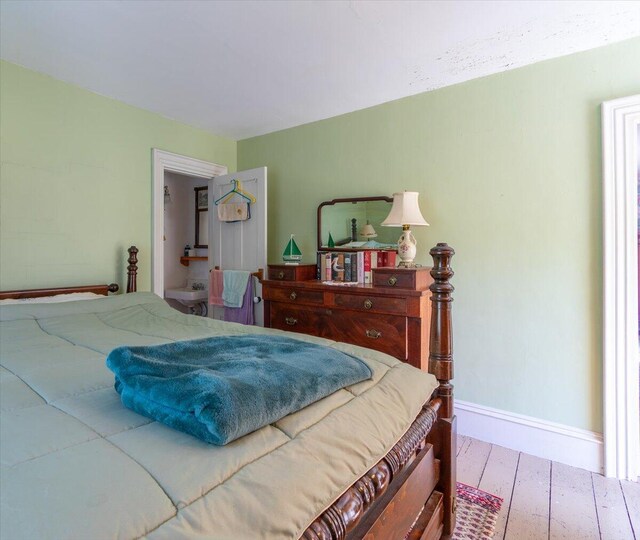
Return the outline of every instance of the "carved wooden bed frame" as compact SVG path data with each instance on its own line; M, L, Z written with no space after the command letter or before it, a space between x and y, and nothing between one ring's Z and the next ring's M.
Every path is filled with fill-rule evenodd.
M107 284L53 288L34 289L22 290L0 291L0 300L9 299L22 299L51 296L74 293L92 293L106 296L109 292L114 293L119 291L119 285L115 283ZM127 269L128 273L126 293L136 292L137 288L137 259L138 247L132 246L127 250L129 254Z
M451 307L453 287L449 282L453 274L449 263L455 251L445 243L440 243L429 251L435 264L430 272L435 281L430 287L432 294L432 310L429 347L429 371L436 376L439 385L405 434L381 460L347 490L306 529L301 538L305 540L353 540L357 539L378 540L427 540L450 537L455 527L456 503L456 420L454 415L453 388L450 382L453 374ZM104 295L119 289L117 284L8 291L0 292L0 298L28 298L78 292L91 292ZM128 274L126 292L135 292L137 288L137 247L131 246L128 250Z

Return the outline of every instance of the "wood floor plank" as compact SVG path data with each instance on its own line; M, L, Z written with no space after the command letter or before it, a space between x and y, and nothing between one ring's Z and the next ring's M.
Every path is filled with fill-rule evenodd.
M634 533L636 538L640 538L640 483L627 481L622 480L620 483L624 496L628 512Z
M601 535L602 540L632 540L634 537L629 516L620 484L617 479L607 478L592 472L592 479L594 491L596 507Z
M582 469L572 467L561 463L553 462L551 478L551 497L549 535L550 540L599 539L600 535L594 499L593 487L590 472Z
M469 445L471 440L470 438L463 435L458 434L457 437L457 455L459 455L462 448Z
M571 539L640 540L640 484L604 478L600 475L524 454L466 437L460 436L457 444L458 456L458 480L504 498L503 512L499 515L494 539L515 540Z
M485 467L479 486L479 488L502 498L503 502L502 507L497 519L494 539L503 539L506 527L508 512L515 480L519 456L519 452L499 446L492 445L490 454Z
M515 483L506 527L505 540L547 540L549 523L550 461L525 454L520 454Z
M469 439L469 444L462 447L457 462L457 481L477 488L491 450L491 444L474 439Z

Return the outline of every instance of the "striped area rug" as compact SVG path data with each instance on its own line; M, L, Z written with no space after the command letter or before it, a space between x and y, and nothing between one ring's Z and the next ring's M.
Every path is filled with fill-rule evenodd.
M457 509L456 526L452 540L491 540L495 532L496 520L502 505L503 499L474 487L461 483L457 483Z

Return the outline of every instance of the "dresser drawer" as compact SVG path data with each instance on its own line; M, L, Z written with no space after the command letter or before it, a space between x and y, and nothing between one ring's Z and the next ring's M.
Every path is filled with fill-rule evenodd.
M407 319L401 316L366 314L362 313L356 314L334 310L332 315L321 318L327 324L320 330L320 335L327 338L350 343L380 351L401 359L407 359Z
M268 270L268 280L293 281L302 281L315 279L316 275L316 265L305 264L303 265L269 265Z
M402 268L377 268L372 271L373 277L372 281L374 287L419 290L426 290L433 281L433 278L429 275L430 268L425 267L408 269Z
M334 297L335 306L365 311L378 312L405 315L407 306L406 298L381 297L347 294L336 293Z
M292 304L304 304L306 303L322 305L324 301L324 293L321 291L307 290L294 287L268 287L265 292L265 298L269 300L284 302Z
M324 325L321 324L321 315L312 309L308 309L275 302L270 303L270 323L271 327L283 330L309 334L319 336L321 330Z

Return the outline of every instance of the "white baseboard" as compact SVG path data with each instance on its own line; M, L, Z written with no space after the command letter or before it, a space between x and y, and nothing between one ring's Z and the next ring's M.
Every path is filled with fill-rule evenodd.
M455 400L455 412L457 419L458 433L494 444L543 458L599 473L603 473L603 439L602 434L522 415L462 401Z

